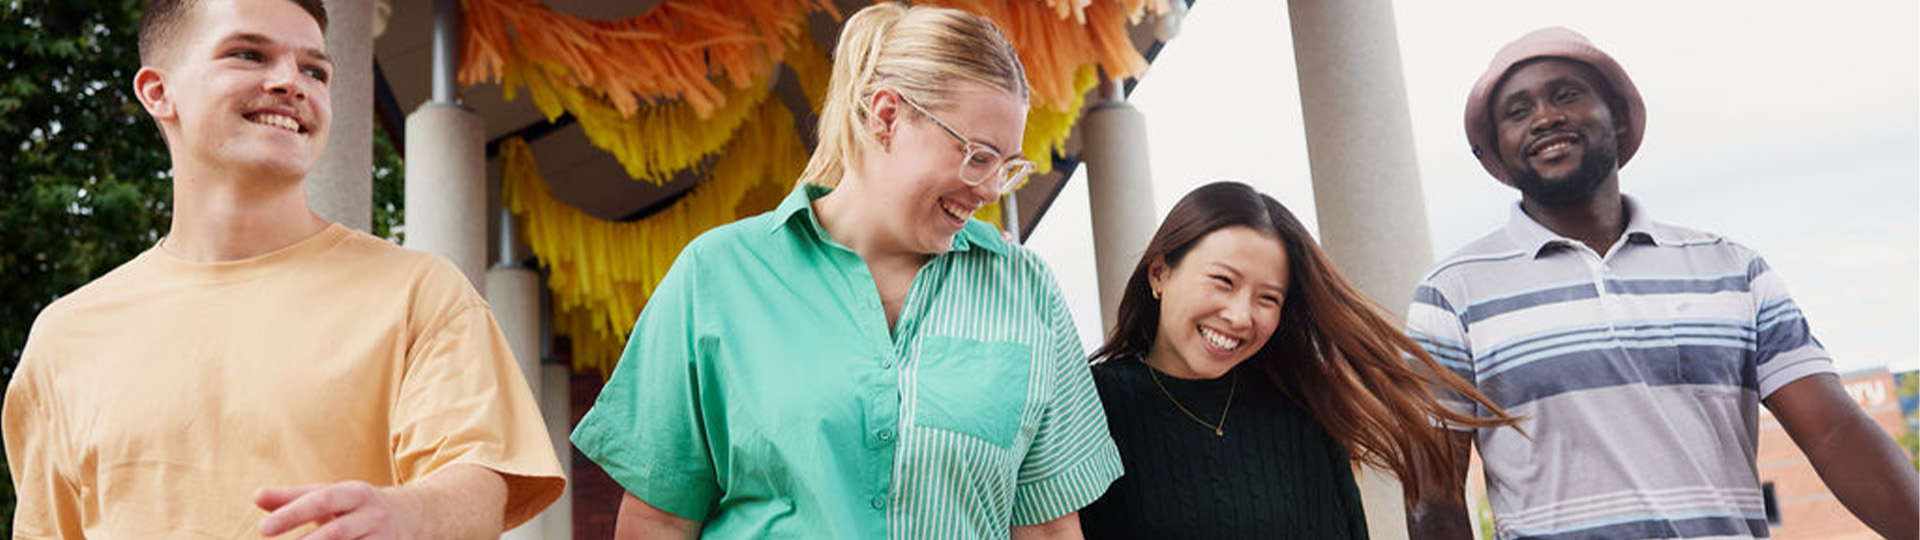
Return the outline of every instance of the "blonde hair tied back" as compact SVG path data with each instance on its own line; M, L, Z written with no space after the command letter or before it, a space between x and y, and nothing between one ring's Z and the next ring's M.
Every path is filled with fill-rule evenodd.
M987 18L956 9L885 2L863 8L846 21L834 51L831 79L817 130L819 143L799 181L835 188L851 163L855 163L863 150L877 143L872 133L864 127L869 115L867 105L873 94L883 88L894 88L909 100L938 111L952 105L949 91L954 80L968 80L1005 90L1025 103L1030 95L1024 67L1005 35Z

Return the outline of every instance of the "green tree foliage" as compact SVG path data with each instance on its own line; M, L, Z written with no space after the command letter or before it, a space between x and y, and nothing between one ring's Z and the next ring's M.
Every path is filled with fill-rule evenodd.
M1920 428L1920 420L1916 420L1916 414L1912 411L1903 411L1903 424L1905 428L1898 440L1899 444L1905 449L1916 470L1920 470ZM1896 398L1903 403L1920 394L1920 371L1910 371L1896 374Z
M171 220L171 179L168 154L158 131L132 93L132 78L139 68L136 35L142 0L0 0L0 277L0 386L10 380L34 317L52 301L121 264L156 243ZM401 160L389 140L376 130L374 147L373 234L397 240L403 213ZM14 498L10 477L0 465L0 537L9 537Z
M0 0L0 119L0 192L6 199L0 207L0 295L0 349L5 355L0 377L10 379L33 318L57 296L73 290L155 243L169 222L171 190L167 155L160 135L131 92L131 81L139 66L135 36L140 0L68 1Z

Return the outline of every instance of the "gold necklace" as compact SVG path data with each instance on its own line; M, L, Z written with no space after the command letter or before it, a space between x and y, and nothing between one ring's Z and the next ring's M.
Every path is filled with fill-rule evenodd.
M1234 395L1237 390L1237 371L1231 374L1229 394L1217 424L1205 422L1187 408L1176 398L1170 392L1157 377L1157 370L1148 365L1150 377L1163 394L1183 413L1194 422L1212 430L1217 437L1224 437L1224 423L1230 410Z

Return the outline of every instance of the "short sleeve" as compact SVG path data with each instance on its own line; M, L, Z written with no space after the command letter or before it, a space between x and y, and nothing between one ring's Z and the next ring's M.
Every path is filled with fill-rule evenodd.
M683 251L642 310L618 364L593 405L572 434L572 442L628 492L656 508L693 521L704 521L720 495L715 467L706 437L695 365L703 354L697 337L695 304L698 269L696 244Z
M1029 526L1048 522L1076 511L1098 499L1123 472L1118 451L1111 437L1103 410L1076 329L1054 282L1047 276L1045 282L1049 342L1040 358L1054 371L1054 387L1029 450L1018 472L1014 505L1011 521L1014 526Z
M438 285L457 288L453 298L464 298L441 310L439 322L428 324L411 346L395 406L390 415L395 472L401 485L413 483L453 464L475 464L501 473L508 484L508 501L502 518L509 529L526 521L557 499L566 485L550 437L530 390L490 309L462 278L456 283Z
M1767 398L1774 391L1800 378L1821 373L1833 373L1837 371L1827 351L1813 336L1808 323L1777 273L1772 271L1760 256L1755 255L1747 265L1751 293L1756 307L1753 324L1756 332L1755 369L1761 399Z
M12 532L15 538L84 538L80 509L83 505L79 490L60 462L61 456L67 455L64 432L57 412L52 405L52 398L39 375L38 359L33 357L31 340L19 366L8 386L0 425L17 505L14 510Z
M1407 335L1431 356L1441 366L1470 385L1477 386L1473 356L1468 345L1466 328L1459 312L1443 290L1430 280L1424 280L1416 286L1413 300L1408 310ZM1436 396L1442 404L1457 413L1472 416L1476 415L1474 402L1450 388L1436 388Z

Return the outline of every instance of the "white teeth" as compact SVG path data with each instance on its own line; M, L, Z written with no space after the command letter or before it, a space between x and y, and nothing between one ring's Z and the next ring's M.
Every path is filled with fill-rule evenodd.
M959 206L942 201L941 206L943 210L956 219L964 221L970 216L971 212Z
M1199 334L1211 344L1217 348L1230 351L1236 349L1242 344L1241 340L1228 337L1210 328L1204 327L1199 327Z
M255 123L281 128L296 133L300 131L300 127L297 121L289 117L282 115L270 113L262 113L250 117L249 120Z
M1534 154L1537 155L1559 150L1570 146L1574 143L1571 141L1560 141L1548 145L1535 151Z

